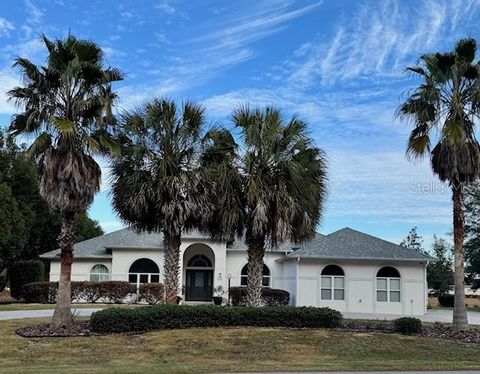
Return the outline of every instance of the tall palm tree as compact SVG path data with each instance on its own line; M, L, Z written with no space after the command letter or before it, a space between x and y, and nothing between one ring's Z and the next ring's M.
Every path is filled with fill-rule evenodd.
M164 267L164 280L167 303L175 303L179 288L179 254L182 231L198 227L203 220L209 218L210 208L205 192L203 180L199 172L198 165L201 132L205 122L204 109L198 104L186 102L180 108L172 101L165 99L154 99L139 109L126 113L121 120L123 131L123 157L112 161L112 178L113 206L123 220L136 229L163 233L163 243L165 252Z
M211 220L209 229L214 235L219 234L229 239L243 232L248 249L247 304L253 306L261 305L261 297L263 262L266 249L271 246L275 247L288 240L300 243L312 238L321 217L322 209L326 194L326 164L323 151L313 145L313 141L307 136L307 125L295 116L286 122L279 111L275 108L253 109L242 107L234 112L232 117L236 129L240 131L241 146L236 145L233 137L226 129L207 132L202 162L213 183L213 189L216 193L215 201L217 209Z
M70 34L65 40L50 40L43 36L43 41L48 51L48 58L45 65L38 66L24 58L16 58L14 65L21 73L23 80L23 86L15 88L8 92L10 99L14 100L22 111L12 118L10 130L14 136L33 135L35 139L29 149L30 153L38 163L40 180L40 191L51 209L60 213L62 220L62 227L59 239L59 246L61 250L61 270L58 294L58 300L52 322L53 326L68 326L72 323L70 302L71 288L70 282L75 232L75 214L84 213L93 200L95 194L99 189L101 178L100 167L91 155L109 153L115 149L111 131L112 120L110 107L115 96L111 90L110 83L123 79L120 70L104 67L104 56L101 48L91 41L77 39Z
M455 298L453 320L453 325L456 330L468 328L464 288L464 254L463 250L464 234L464 211L463 188L478 178L480 171L480 147L475 135L476 125L480 115L480 82L479 78L480 64L475 59L477 44L474 39L461 39L452 52L446 53L423 54L416 65L406 69L422 79L421 83L398 109L398 115L413 122L414 127L408 140L407 155L413 158L429 156L433 172L444 182L448 182L452 189L455 261Z

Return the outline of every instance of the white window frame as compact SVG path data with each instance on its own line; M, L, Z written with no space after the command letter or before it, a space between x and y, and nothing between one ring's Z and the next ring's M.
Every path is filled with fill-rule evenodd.
M401 278L395 277L376 277L376 300L377 302L386 303L384 302L393 303L401 303L402 290L401 289ZM388 292L387 293L387 299L386 301L382 301L378 300L378 291ZM378 286L378 280L386 280L387 288L385 289L379 289ZM398 280L399 284L399 289L392 289L391 286L391 280ZM399 300L397 301L392 301L391 298L391 292L395 292L399 294Z
M95 264L91 269L89 275L89 281L92 282L98 282L109 281L110 279L110 272L109 267L103 264ZM98 266L102 266L106 268L108 272L104 273L92 272L93 269ZM92 280L92 276L98 276L98 280ZM106 279L101 279L104 278Z
M337 275L322 275L321 277L320 294L321 300L340 301L344 301L345 299L345 276ZM343 290L343 298L341 299L335 299L334 296L334 291L337 290ZM342 288L336 287L335 286L335 278L339 278L343 279L343 286ZM331 283L331 287L327 288L328 287L323 287L323 281L324 277L325 279L329 278ZM324 290L330 290L330 298L323 298L323 294L322 291Z
M262 273L262 287L271 287L272 276L272 272L270 268L265 263L264 266L266 266L269 271L269 275L263 275ZM248 281L248 273L247 275L243 275L242 272L243 268L247 265L245 265L241 268L240 275L240 286L245 288ZM267 285L264 285L264 280L266 279L268 280ZM245 279L245 284L242 284L244 279Z
M129 278L128 279L130 284L134 285L136 287L136 291L137 293L139 292L139 288L141 284L148 284L152 283L151 280L152 275L158 276L159 281L154 283L160 283L160 273L130 273L128 274ZM147 282L145 283L140 283L140 277L146 275L147 277ZM131 275L135 275L136 277L136 282L132 283L131 281L130 283L130 277Z

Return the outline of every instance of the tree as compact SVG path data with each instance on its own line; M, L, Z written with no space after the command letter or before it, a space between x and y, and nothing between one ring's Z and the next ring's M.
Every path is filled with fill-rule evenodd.
M179 286L179 257L182 231L201 226L201 222L209 217L211 206L206 196L204 184L198 166L201 133L205 122L204 109L199 105L188 101L179 107L172 101L165 99L154 99L139 109L125 114L122 118L122 158L114 159L112 163L112 180L113 206L123 220L136 229L163 233L163 244L165 253L164 264L164 281L167 303L176 303Z
M209 132L205 138L205 148L202 158L202 164L214 185L207 190L214 191L215 195L212 199L215 203L216 210L209 224L209 230L214 235L221 235L231 239L235 235L243 234L248 248L247 304L257 307L261 302L261 296L263 261L266 249L271 246L275 247L288 240L301 243L314 237L316 227L321 217L326 190L326 164L323 151L314 146L313 142L307 135L307 125L295 116L286 122L278 110L273 108L253 109L244 106L233 113L233 121L242 141L241 152L229 130L220 129Z
M466 277L474 289L480 288L480 182L477 181L466 189L465 200L465 221L466 239L465 243Z
M79 242L82 241L99 236L104 234L103 230L97 221L90 218L85 214L79 214L76 218L76 223L75 221L76 229L75 242Z
M454 280L454 276L452 268L452 262L451 255L453 251L450 244L444 239L434 236L434 241L432 245L432 255L437 258L438 261L429 263L427 267L427 279L428 287L434 291L435 296L441 296L446 294L451 290Z
M413 227L410 231L408 235L404 238L400 244L400 246L414 250L418 252L425 252L422 245L423 241L422 237L417 233L417 227Z
M397 114L401 117L411 120L414 126L408 141L407 155L412 158L429 156L432 169L442 182L448 182L452 190L453 214L455 281L455 303L453 317L453 326L456 330L467 329L468 325L465 303L464 278L464 210L463 195L464 187L478 178L480 171L480 148L475 133L476 123L480 115L480 94L479 63L475 61L477 42L473 39L461 39L452 52L428 54L422 55L415 66L406 69L422 80L421 84L413 91L399 108Z
M95 193L99 190L101 169L92 156L99 153L107 154L115 151L115 143L111 135L113 120L110 107L115 96L111 89L111 83L122 79L122 75L117 69L104 67L104 56L102 50L92 41L78 40L70 34L65 40L50 40L43 35L42 39L48 52L46 65L38 66L24 58L17 58L13 66L20 71L24 84L8 92L9 97L19 106L21 112L13 117L10 130L14 136L31 135L37 136L28 150L37 163L40 177L40 192L50 208L61 216L62 226L59 238L59 246L61 250L61 272L58 293L58 300L52 321L53 326L70 326L72 321L70 300L71 290L70 280L73 257L73 246L75 238L75 217L77 213L84 213L93 200Z
M20 257L22 249L27 242L28 236L24 218L19 208L10 188L5 183L0 183L0 273L1 273L8 268Z

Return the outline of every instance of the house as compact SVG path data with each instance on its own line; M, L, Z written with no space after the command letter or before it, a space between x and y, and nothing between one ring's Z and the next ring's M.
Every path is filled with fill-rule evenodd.
M289 243L267 251L264 262L263 286L290 291L292 305L303 306L327 306L343 312L358 313L421 315L426 313L427 301L426 264L434 259L426 255L349 228L345 228L326 235L317 234L314 240L301 246L296 246ZM72 281L82 281L127 280L138 287L142 283L154 283L162 281L163 262L162 235L153 233L139 233L127 228L78 243L74 247L75 259L72 269ZM181 245L180 282L182 286L182 296L185 301L210 301L214 287L221 285L227 290L229 286L245 286L248 274L247 261L247 248L243 242L237 240L231 244L213 240L207 235L194 231L183 234ZM51 261L50 281L58 281L60 271L59 250L42 254L42 258Z

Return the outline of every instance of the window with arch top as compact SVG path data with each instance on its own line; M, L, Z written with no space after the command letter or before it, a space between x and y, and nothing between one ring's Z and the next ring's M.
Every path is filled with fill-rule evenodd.
M210 259L206 256L201 254L199 254L191 257L187 264L187 267L212 267L212 263Z
M98 264L93 266L90 272L90 282L96 282L109 281L110 277L109 270L106 265L100 264Z
M345 296L345 289L344 272L342 268L336 265L328 265L322 270L321 275L321 300L344 300Z
M149 283L159 283L160 279L160 273L158 265L152 260L145 258L136 260L130 267L129 272L129 283L135 285L138 293L138 291L140 284Z
M385 266L378 270L376 277L377 298L377 302L401 302L401 278L400 274L396 268L389 266Z
M270 269L264 264L263 263L262 278L262 286L265 287L270 287L270 283L271 277ZM248 273L248 264L247 264L242 268L241 273L241 286L245 286L247 285Z

